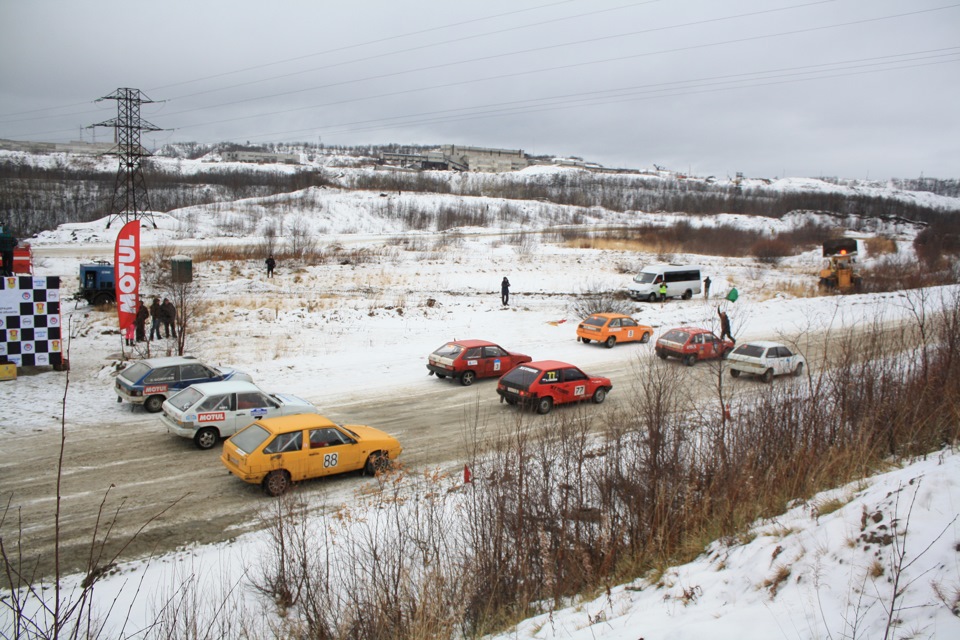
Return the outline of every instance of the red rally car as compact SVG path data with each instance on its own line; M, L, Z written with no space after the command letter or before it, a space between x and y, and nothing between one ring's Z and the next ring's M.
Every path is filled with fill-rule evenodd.
M688 366L692 366L699 361L726 357L727 353L733 349L735 345L730 339L721 340L712 332L706 329L690 327L680 327L669 330L657 340L655 347L656 353L662 360L672 356L680 359Z
M589 376L574 365L558 361L547 360L522 364L512 369L499 380L497 390L502 402L533 407L541 414L548 414L555 404L560 404L590 400L598 404L603 402L612 385L610 378Z
M529 355L510 352L491 342L480 340L457 340L446 344L437 349L429 356L427 366L430 375L435 375L441 379L448 377L459 380L463 386L470 386L477 378L498 377L518 365L533 360Z

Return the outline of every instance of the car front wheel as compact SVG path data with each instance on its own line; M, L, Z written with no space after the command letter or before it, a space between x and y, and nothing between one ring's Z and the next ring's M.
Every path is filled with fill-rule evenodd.
M595 404L601 404L605 399L607 393L605 388L601 387L595 391L593 395L592 400Z
M374 476L379 472L385 470L389 465L389 458L381 452L375 452L369 456L365 464L364 470L367 475Z
M287 491L292 483L289 475L285 470L273 470L265 478L263 482L263 488L264 492L273 497L278 497Z
M642 344L646 344L650 341L651 335L649 332L644 332L643 336L642 336L640 341Z
M536 407L537 413L543 415L549 414L553 407L553 402L552 398L548 397L543 397L538 400Z
M156 413L161 411L164 400L164 397L159 395L155 395L147 398L144 403L144 407L147 412L152 413Z
M469 386L473 384L476 378L475 372L471 371L466 371L461 375L460 381L463 386Z
M801 362L802 363L798 363L793 373L794 377L800 377L803 373L803 363Z
M198 430L194 437L194 442L197 447L204 450L210 449L216 444L219 439L219 435L216 429L209 427Z

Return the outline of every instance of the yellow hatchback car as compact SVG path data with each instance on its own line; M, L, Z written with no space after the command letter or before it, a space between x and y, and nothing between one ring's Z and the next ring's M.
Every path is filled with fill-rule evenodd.
M267 495L278 496L284 493L293 482L330 475L360 470L372 475L385 468L400 455L402 448L395 438L375 428L359 425L339 426L323 416L313 414L295 415L263 419L247 426L225 442L221 461L231 473L248 483L261 484Z
M592 341L605 344L606 348L611 348L619 342L633 342L648 343L653 333L653 327L638 324L631 316L615 313L596 313L579 323L577 330L578 340L588 345Z

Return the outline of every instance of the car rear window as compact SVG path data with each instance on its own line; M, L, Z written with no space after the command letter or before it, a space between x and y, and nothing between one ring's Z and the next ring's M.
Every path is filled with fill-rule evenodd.
M758 358L762 357L765 349L765 347L751 344L747 344L737 347L733 352L733 354L749 357L754 357Z
M521 365L513 369L502 378L503 383L512 386L526 389L537 379L541 372L537 369Z
M140 362L131 365L124 369L118 376L131 383L135 383L150 371L150 368L146 365Z
M584 324L601 327L604 326L608 319L602 317L596 316L591 316L584 321Z
M249 454L254 451L270 436L270 432L265 429L260 425L253 423L237 433L230 438L230 442L234 444L238 450L245 454Z
M433 352L433 355L441 357L455 358L457 356L463 351L463 347L457 344L449 343L439 348Z
M202 393L190 387L171 396L168 400L172 406L181 411L185 411L196 403L199 399L203 397Z
M664 340L683 344L687 342L689 336L688 332L680 330L675 329L667 332L661 339Z

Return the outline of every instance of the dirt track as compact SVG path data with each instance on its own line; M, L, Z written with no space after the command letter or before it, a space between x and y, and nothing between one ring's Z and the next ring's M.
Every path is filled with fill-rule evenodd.
M112 424L69 426L63 464L60 542L62 572L83 571L87 566L94 530L98 541L109 538L105 557L111 557L143 526L119 557L125 560L173 550L192 543L210 543L226 540L258 527L259 514L276 502L262 494L258 486L244 484L229 474L219 462L220 446L208 451L197 450L191 441L166 434L159 425L159 418L138 408ZM478 419L483 434L515 420L517 409L498 402L494 380L482 380L469 387L423 374L425 379L414 385L393 388L387 393L369 391L342 398L336 405L324 404L325 414L335 421L370 423L398 437L405 449L400 461L410 468L442 466L458 470L466 453L465 423ZM56 472L60 441L58 430L6 437L4 462L0 467L0 486L11 506L0 529L8 555L20 538L24 559L39 563L39 571L47 576L54 570ZM606 412L628 400L638 370L655 362L651 345L622 345L610 351L606 365L591 367L591 373L612 377L615 386L604 405L588 405L589 412ZM297 490L312 493L318 506L341 503L373 479L350 475L302 483ZM704 363L690 369L671 360L703 398L715 394L716 368ZM765 386L745 379L735 382L739 394L758 393ZM526 424L532 426L552 417L525 413ZM557 406L555 413L577 409ZM807 350L808 360L818 350Z

